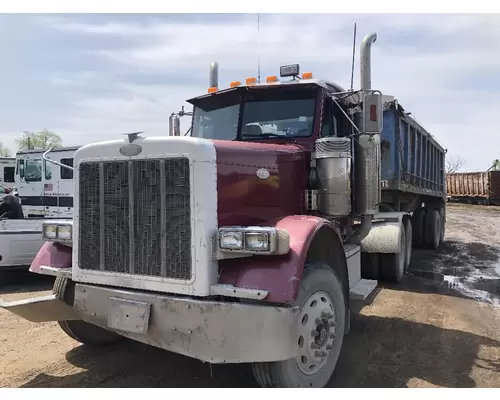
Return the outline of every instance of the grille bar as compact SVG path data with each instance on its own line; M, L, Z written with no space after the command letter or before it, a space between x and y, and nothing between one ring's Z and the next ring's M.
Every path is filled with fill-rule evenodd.
M129 209L128 221L129 235L129 273L134 275L135 269L134 267L135 263L135 249L134 226L134 177L133 162L129 160L128 165L128 187Z
M81 269L159 277L182 280L190 280L192 275L191 245L190 174L189 161L185 158L173 159L121 161L84 163L80 164L80 195L79 263Z

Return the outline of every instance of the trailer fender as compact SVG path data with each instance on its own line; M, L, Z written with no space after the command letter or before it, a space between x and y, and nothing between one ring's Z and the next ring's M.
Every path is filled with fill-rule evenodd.
M372 223L372 227L368 235L361 241L361 251L365 253L398 253L402 250L401 235L401 230L405 229L403 221L410 218L409 214L400 212L382 212L375 215Z
M72 248L56 242L45 242L42 246L33 260L30 267L29 271L38 274L45 274L43 270L49 268L53 270L57 270L59 269L66 270L72 268Z
M271 225L288 231L290 235L290 250L287 255L275 256L255 256L244 258L219 260L219 284L230 285L241 288L264 290L268 291L268 295L263 301L291 304L296 300L304 267L307 262L325 262L332 266L343 281L347 282L347 265L341 239L337 228L326 219L314 216L288 216ZM338 257L333 260L327 257ZM348 295L348 286L345 291Z

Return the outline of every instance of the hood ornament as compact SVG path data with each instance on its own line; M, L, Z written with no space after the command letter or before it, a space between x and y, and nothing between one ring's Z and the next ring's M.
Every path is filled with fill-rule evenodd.
M140 138L140 134L144 133L143 131L139 131L139 132L128 133L124 133L124 135L127 135L129 143L133 143L137 138Z

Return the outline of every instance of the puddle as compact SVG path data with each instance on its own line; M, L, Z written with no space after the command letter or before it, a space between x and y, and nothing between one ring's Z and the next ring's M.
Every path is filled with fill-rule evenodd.
M441 289L454 291L465 297L500 306L500 248L479 243L465 243L453 241L443 243L442 247L436 252L415 251L416 257L410 268L410 274L417 276L436 283Z

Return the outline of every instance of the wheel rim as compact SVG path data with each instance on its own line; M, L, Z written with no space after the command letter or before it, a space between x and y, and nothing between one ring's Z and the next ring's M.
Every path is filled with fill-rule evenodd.
M332 349L336 334L336 312L331 298L326 292L318 291L311 295L303 305L299 319L298 340L299 354L296 360L299 370L306 375L311 375L317 372L325 363Z

